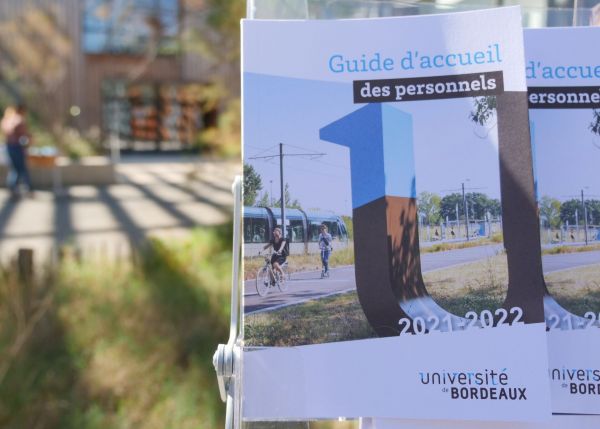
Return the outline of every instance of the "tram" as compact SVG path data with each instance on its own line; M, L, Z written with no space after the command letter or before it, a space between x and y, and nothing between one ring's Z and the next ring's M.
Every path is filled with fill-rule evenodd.
M315 211L308 211L297 209L285 209L286 225L286 236L290 242L290 254L315 253L319 252L318 241L320 224L324 224L328 227L328 231L332 236L334 249L344 248L348 246L348 232L345 224L341 217L330 213ZM243 214L244 249L245 256L256 256L271 239L273 229L277 226L281 227L281 213L279 208L261 207L244 207Z

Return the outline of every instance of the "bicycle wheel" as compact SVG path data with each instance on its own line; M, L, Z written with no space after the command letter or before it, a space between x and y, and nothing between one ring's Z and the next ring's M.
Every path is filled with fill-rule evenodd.
M256 289L259 296L263 297L267 295L269 291L269 275L267 267L263 267L257 272L256 279Z
M288 290L289 286L288 282L289 278L289 275L287 269L287 265L284 265L280 268L282 269L284 274L279 279L278 283L278 287L281 292L284 292Z

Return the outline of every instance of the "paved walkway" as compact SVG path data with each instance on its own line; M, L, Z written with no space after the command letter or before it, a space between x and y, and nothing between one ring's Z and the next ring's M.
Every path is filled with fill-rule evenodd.
M18 248L29 247L46 258L62 244L75 243L85 252L117 256L128 253L130 248L151 235L166 238L184 236L191 228L202 225L206 226L224 223L230 218L232 202L231 186L234 175L241 171L239 164L228 162L209 162L190 157L165 157L159 158L147 156L126 159L117 168L119 183L108 187L76 186L65 189L63 195L57 196L48 191L38 191L33 199L11 200L6 189L0 189L0 260L5 261L13 257Z

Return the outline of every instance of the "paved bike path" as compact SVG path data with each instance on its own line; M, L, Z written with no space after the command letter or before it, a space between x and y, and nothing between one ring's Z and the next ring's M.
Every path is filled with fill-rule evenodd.
M354 273L354 265L332 269L330 278L320 280L320 271L294 273L289 281L289 289L283 293L277 290L262 298L256 292L254 280L245 281L244 313L269 311L279 308L356 289ZM423 273L469 263L491 256L502 249L502 245L489 245L443 252L427 253L421 255L421 264ZM586 252L543 256L543 268L545 273L564 270L582 266L600 263L600 251Z

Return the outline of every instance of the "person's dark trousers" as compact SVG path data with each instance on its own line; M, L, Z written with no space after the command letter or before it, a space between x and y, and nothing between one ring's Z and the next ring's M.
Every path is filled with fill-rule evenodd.
M328 262L330 254L330 250L322 249L321 252L321 256L322 262L325 272L328 272L329 269Z
M6 144L8 155L10 161L9 172L7 178L7 187L14 193L16 193L19 182L23 183L27 187L28 191L32 190L29 174L26 163L26 157L25 148L19 144Z

